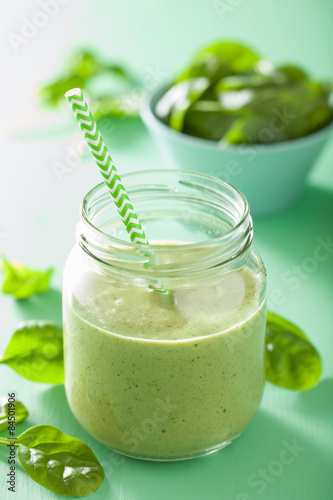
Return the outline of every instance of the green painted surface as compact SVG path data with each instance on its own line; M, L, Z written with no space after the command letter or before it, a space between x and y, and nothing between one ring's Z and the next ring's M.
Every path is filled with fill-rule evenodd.
M14 391L28 408L30 417L18 426L17 433L35 424L51 424L89 444L103 465L107 477L94 498L101 500L202 500L244 500L262 498L266 500L329 500L333 494L332 465L333 440L332 423L333 405L332 324L333 232L333 145L332 140L311 174L306 192L299 205L289 213L264 220L255 220L255 240L268 270L270 308L295 322L305 331L322 355L323 375L319 386L305 393L296 393L267 385L260 411L245 433L230 446L216 454L188 462L167 464L147 463L121 457L109 451L87 434L74 419L67 405L63 386L48 386L26 381L5 366L1 366L0 394ZM142 87L150 87L157 78L148 78L154 70L162 79L171 76L201 44L223 37L249 42L274 62L299 61L317 77L333 77L331 20L333 13L333 2L247 0L236 2L220 1L230 7L222 19L214 9L214 2L182 0L159 1L87 2L83 4L72 0L15 54L6 38L4 57L9 77L4 91L13 98L4 103L4 115L13 121L21 107L26 108L32 88L45 72L54 70L67 46L84 39L126 60L141 76ZM92 162L73 163L60 182L55 174L54 162L64 163L73 139L69 130L76 131L74 122L72 128L54 138L48 136L39 142L35 140L14 139L3 134L2 165L9 167L2 171L0 219L1 248L9 257L42 268L53 264L57 269L52 290L44 295L19 303L10 297L0 296L0 352L4 350L17 322L30 319L61 319L61 268L73 242L79 202L90 187L100 181L98 172ZM134 120L129 123L119 120L107 141L120 174L128 169L161 165L161 158L141 123ZM7 491L4 477L8 473L7 450L0 449L0 498L7 500L51 500L60 497L36 485L17 465L17 495ZM3 22L3 33L20 32L22 17L31 18L40 8L37 2L29 4L16 2ZM79 5L81 22L76 22Z

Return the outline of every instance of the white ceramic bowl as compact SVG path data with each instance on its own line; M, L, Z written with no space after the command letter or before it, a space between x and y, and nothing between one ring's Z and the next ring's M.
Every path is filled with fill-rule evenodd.
M333 129L332 122L319 131L304 137L290 141L272 144L242 145L234 145L223 148L213 141L198 138L173 130L155 117L154 111L156 104L168 87L163 86L150 95L141 112L142 118L160 148L167 163L176 168L201 172L215 176L233 185L244 193L248 201L253 215L266 215L285 211L296 203L302 194L307 174L327 141Z

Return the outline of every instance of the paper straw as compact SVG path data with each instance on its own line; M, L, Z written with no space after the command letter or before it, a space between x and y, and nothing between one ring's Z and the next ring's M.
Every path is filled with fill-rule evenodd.
M87 144L93 156L102 176L106 186L113 200L128 233L131 241L136 244L149 245L147 238L127 193L123 185L120 177L99 131L96 123L80 88L75 88L68 91L65 95L72 109L74 115L83 134ZM169 294L168 290L164 289L158 281L154 282L151 288L160 293Z
M114 202L131 240L134 243L149 245L149 244L141 225L119 176L115 166L90 111L81 89L76 88L68 91L65 95L71 107L75 117L99 169L108 190L111 195Z

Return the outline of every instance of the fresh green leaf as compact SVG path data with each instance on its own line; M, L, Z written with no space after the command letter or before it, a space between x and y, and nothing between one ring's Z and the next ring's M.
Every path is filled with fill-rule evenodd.
M179 83L178 85L183 85L184 83L187 87L185 94L182 99L176 101L171 111L170 120L170 127L175 130L182 131L184 125L184 121L186 114L190 108L203 94L209 86L209 80L205 78L199 78L192 80L187 80Z
M229 91L239 91L245 89L253 89L255 90L273 88L290 86L290 84L308 81L305 73L298 68L290 66L284 66L267 73L262 73L256 69L242 74L222 78L215 86L215 91L218 97L222 92Z
M128 107L124 103L125 97L111 90L106 97L102 97L95 90L96 77L111 77L110 82L117 81L121 76L120 80L127 83L129 87L133 87L135 81L128 71L119 64L115 64L101 60L97 55L90 51L84 50L78 50L71 55L67 61L64 73L61 77L42 86L38 92L38 97L43 104L49 106L57 106L65 101L64 95L69 88L79 87L86 90L92 102L92 107L95 118L111 116L123 116L125 117L138 116L138 102L134 113L133 109L133 102L128 112ZM110 85L106 86L109 90Z
M195 57L190 67L183 72L177 80L177 82L190 78L207 77L210 81L213 85L222 78L231 75L242 73L251 69L259 59L259 56L249 49L237 43L231 42L219 42L201 50Z
M15 425L21 422L28 416L28 412L24 405L20 401L16 400L15 402L11 403L8 402L8 398L4 397L0 397L0 431L8 428L8 425L12 424ZM7 414L9 410L10 414ZM9 416L10 422L8 419Z
M88 50L83 49L79 49L71 55L68 61L67 66L67 70L70 74L75 75L79 77L83 80L86 80L102 72L106 72L115 73L119 75L130 79L131 78L128 72L123 67L118 64L112 64L108 62L107 63L101 60L97 55L92 52Z
M67 68L70 74L74 75L84 80L96 74L105 69L105 65L99 60L95 54L90 51L82 49L84 50L78 50L71 55L68 61Z
M4 293L13 295L18 299L24 299L29 297L32 295L44 292L49 288L49 282L54 270L51 268L45 271L39 271L20 265L11 263L4 257L2 257L2 270L4 274L4 280L2 286L2 290Z
M284 78L280 75L271 75L269 76L252 73L254 74L249 74L230 76L223 78L217 83L215 87L215 91L218 97L222 94L221 93L233 91L238 91L246 89L262 89L276 87L280 84L285 82Z
M84 88L85 84L85 80L80 77L76 75L71 75L67 76L64 76L51 82L44 85L38 90L38 97L43 104L47 106L57 106L61 101L65 101L64 95L68 89L79 87L80 88Z
M267 317L266 334L266 379L276 385L291 389L304 391L314 386L319 380L321 373L321 363L319 355L315 348L308 340L303 332L297 326L283 318L268 311Z
M289 83L303 82L308 81L308 78L304 71L297 67L289 65L285 65L277 68L275 71L276 74L280 73L280 74L284 75L285 79Z
M259 116L255 115L251 115L247 116L242 116L235 120L230 126L221 139L221 144L242 144L247 143L249 144L258 142L257 138L260 134L260 130L266 129L266 123L265 119ZM270 136L267 137L270 139Z
M14 333L0 361L0 362L9 366L22 376L32 381L46 383L59 384L63 382L64 378L63 343L63 339L62 330L53 323L41 321L29 321L22 324Z
M102 118L113 117L138 117L139 115L140 101L137 97L137 93L133 91L129 91L121 94L116 97L99 97L93 105L94 109L94 116L97 121Z
M202 77L198 78L194 78L182 81L176 84L169 90L166 93L158 103L156 107L156 113L158 117L164 121L169 121L170 127L181 132L183 128L185 116L190 107L202 96L209 86L209 79Z
M333 111L329 104L329 89L324 84L306 81L276 88L263 88L255 91L251 90L251 97L244 107L237 109L240 114L239 120L234 122L223 138L224 142L232 144L239 143L270 143L291 140L304 136L321 128L329 123L333 117ZM220 99L229 92L221 92Z
M233 123L238 117L240 113L228 109L216 101L207 101L199 100L189 109L184 118L184 132L190 135L210 140L219 141L221 140Z
M224 144L262 144L288 141L308 135L328 125L333 119L333 110L331 102L332 84L311 81L303 70L295 66L285 65L274 69L272 65L249 49L239 44L230 42L220 42L200 51L191 64L161 98L156 106L155 111L157 117L172 128L193 136L210 140L219 141ZM191 83L204 78L207 83L202 92L191 94Z
M104 478L104 471L91 449L82 441L65 434L55 427L47 425L38 425L28 429L17 438L15 444L18 449L18 457L24 469L33 480L49 490L61 495L72 496L86 496L98 490ZM6 441L1 439L0 444L6 444Z

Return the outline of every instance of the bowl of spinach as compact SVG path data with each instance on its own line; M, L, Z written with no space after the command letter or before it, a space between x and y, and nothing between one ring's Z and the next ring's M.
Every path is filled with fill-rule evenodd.
M249 201L252 213L258 215L277 213L289 208L297 202L302 193L307 174L329 137L333 126L332 83L312 80L302 69L291 65L283 65L275 67L249 48L234 42L219 42L201 50L172 83L164 85L151 94L142 110L142 118L160 147L167 162L176 167L197 171L216 176L232 184L243 192Z

